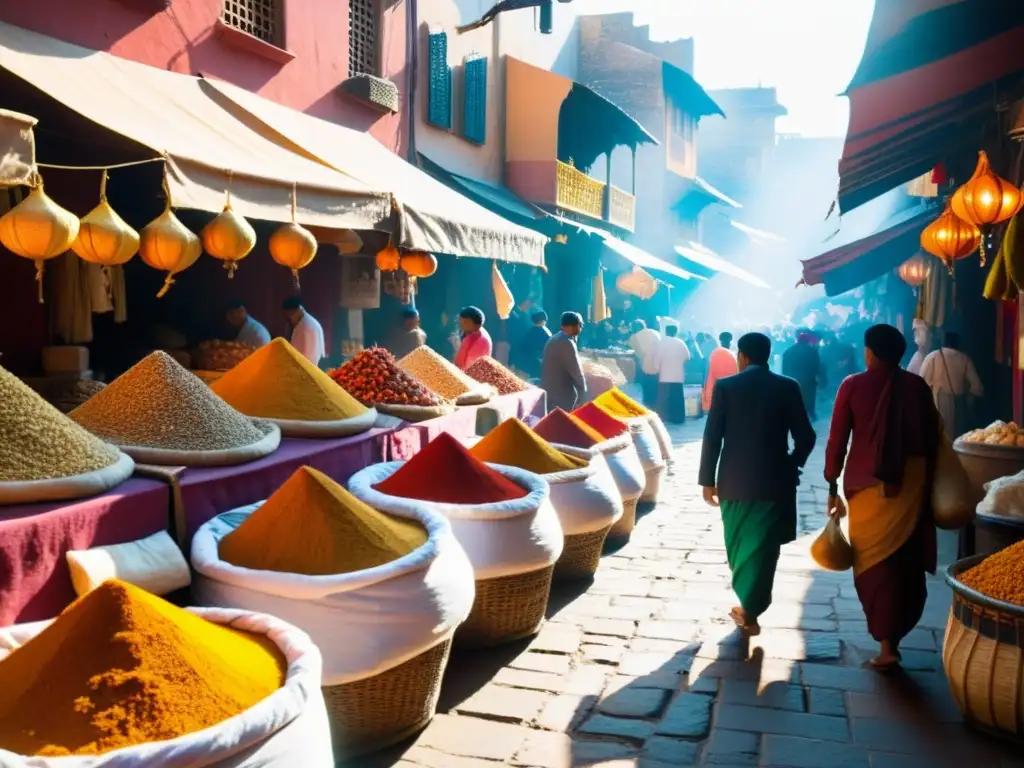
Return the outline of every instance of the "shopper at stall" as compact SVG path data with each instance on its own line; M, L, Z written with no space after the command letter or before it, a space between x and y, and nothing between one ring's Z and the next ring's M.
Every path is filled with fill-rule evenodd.
M519 345L518 365L530 379L541 378L544 349L552 334L547 325L548 317L546 312L540 310L533 313L532 318L532 326L524 335Z
M401 325L395 332L388 344L388 348L396 358L401 358L418 348L426 344L427 335L420 326L420 313L414 308L410 307L403 310L401 314Z
M940 347L926 356L920 370L920 375L931 389L936 406L942 417L947 434L954 439L973 428L973 413L976 400L985 393L972 359L960 349L961 341L959 333L947 332Z
M308 360L315 365L319 365L320 360L326 356L324 331L321 325L305 308L300 297L292 295L281 304L290 326L290 343Z
M730 611L733 621L747 634L759 633L758 617L771 605L773 582L781 546L796 539L796 494L800 473L814 447L816 436L808 418L798 386L792 380L769 371L771 340L762 333L749 333L738 339L738 374L718 381L705 428L698 477L707 504L721 507L727 557L732 576L732 586L741 604ZM789 451L790 435L795 446Z
M728 332L724 332L719 335L719 346L711 351L708 356L708 374L702 391L702 405L705 413L711 409L713 392L717 381L738 372L738 363L731 349L733 335Z
M235 341L256 349L270 343L271 337L267 328L253 318L248 312L245 303L239 299L230 303L226 311L226 319L229 325L238 330Z
M642 392L643 403L649 407L655 407L657 399L658 379L655 354L662 335L652 328L648 328L644 320L636 319L633 325L634 332L629 339L629 345L635 356Z
M484 327L485 316L481 309L474 306L467 306L459 312L459 326L462 339L455 360L456 365L463 370L467 370L478 358L486 356L492 356L493 348L493 343L490 335Z
M559 407L567 412L574 410L583 400L587 390L585 378L578 352L578 339L583 327L582 317L579 313L568 311L561 316L560 331L552 336L544 347L542 366L542 387L547 393L547 404L549 411Z
M683 423L685 419L685 391L684 386L686 371L686 365L691 359L691 354L687 344L678 335L679 329L676 324L666 325L664 336L659 342L655 352L655 362L658 379L658 394L656 410L666 423Z
M921 619L927 597L926 574L936 569L936 535L929 508L940 422L938 413L923 378L898 368L907 346L903 335L891 325L876 325L865 332L865 372L853 375L842 383L837 394L826 452L825 480L829 483L828 515L837 521L850 513L849 535L854 554L854 584L867 620L868 631L880 645L880 652L870 663L877 668L889 668L900 664L899 644ZM846 503L838 495L838 479L842 476Z

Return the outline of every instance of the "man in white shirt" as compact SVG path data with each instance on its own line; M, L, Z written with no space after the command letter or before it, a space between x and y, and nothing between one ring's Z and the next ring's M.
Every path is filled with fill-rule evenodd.
M271 342L271 337L267 328L253 318L248 312L244 302L238 300L229 304L226 314L226 320L233 327L238 329L235 341L257 349Z
M942 416L946 432L950 439L955 439L972 428L971 415L974 399L982 397L985 392L972 360L961 351L959 333L947 332L941 348L926 355L919 374L930 385L937 408Z
M303 306L300 297L294 296L285 300L282 306L291 328L290 343L308 360L315 365L319 365L320 360L326 356L324 333L321 325Z
M932 335L930 330L927 326L919 325L920 321L915 320L913 332L917 349L911 359L907 366L907 371L915 374L920 375L924 361L927 356L932 350Z
M630 337L628 342L636 358L636 363L639 374L638 378L642 388L644 404L652 408L656 403L657 399L658 372L655 360L655 355L661 336L658 331L648 327L641 318L633 322L633 333Z
M655 355L658 379L658 412L667 423L683 423L685 419L685 398L684 387L686 363L690 360L690 353L685 342L678 337L678 325L666 325L664 337L658 343Z

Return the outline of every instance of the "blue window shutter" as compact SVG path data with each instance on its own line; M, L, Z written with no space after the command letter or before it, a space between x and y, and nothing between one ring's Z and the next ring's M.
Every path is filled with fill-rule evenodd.
M539 25L541 34L551 34L553 30L553 9L552 0L542 0L539 9Z
M482 56L474 56L466 59L464 70L464 92L463 137L469 141L482 145L486 142L487 79L487 58Z
M451 70L447 62L447 34L442 31L433 31L428 34L429 48L429 82L428 105L428 122L440 128L450 130L452 125L451 84Z

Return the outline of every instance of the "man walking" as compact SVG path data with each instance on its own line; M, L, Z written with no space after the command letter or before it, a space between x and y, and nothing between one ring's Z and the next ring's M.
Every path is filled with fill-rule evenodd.
M803 329L798 331L796 343L782 355L782 374L793 379L798 383L806 409L812 420L817 420L816 404L819 385L824 385L824 370L822 366L819 351L819 339L809 330Z
M691 359L691 354L686 343L678 337L678 325L666 325L664 337L659 341L655 354L655 361L658 377L658 396L656 410L666 423L678 424L685 422L686 410L684 384L687 364Z
M654 407L657 401L658 377L657 378L656 350L661 338L660 332L648 327L643 319L636 319L633 324L634 333L629 338L629 345L633 351L636 359L637 375L642 388L642 397L644 405L650 408Z
M728 332L722 332L719 336L719 346L710 352L707 359L707 374L702 393L702 409L706 414L711 408L713 392L718 380L734 375L738 372L738 366L736 358L731 350L733 335Z
M586 383L578 353L577 340L584 324L581 315L572 311L563 313L561 320L561 330L550 338L544 348L542 364L542 387L547 393L547 404L549 411L559 407L568 412L574 410L581 402L586 393Z
M732 586L741 604L729 613L736 624L749 635L760 633L758 618L770 606L773 582L781 546L796 539L796 494L800 473L817 440L796 381L772 373L767 366L771 353L771 340L761 333L749 333L738 339L738 374L717 381L703 440L699 476L705 502L712 506L721 506L727 556L732 575ZM795 444L792 452L788 451L790 434Z

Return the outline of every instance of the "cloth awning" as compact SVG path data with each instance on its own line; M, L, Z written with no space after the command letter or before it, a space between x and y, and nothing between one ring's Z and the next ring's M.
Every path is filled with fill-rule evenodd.
M850 99L849 129L840 166L839 209L846 212L926 172L948 153L975 148L983 125L995 115L995 84L1024 71L1024 3L1001 0L916 0L912 2L876 2L863 58L846 93Z
M385 227L391 211L390 195L287 149L252 130L214 102L203 90L199 78L162 70L0 23L0 67L87 119L165 157L170 194L173 206L218 212L223 208L229 184L234 208L243 216L274 221L290 221L292 186L297 188L297 219L304 224L336 228L372 229Z
M716 115L727 117L722 109L700 84L686 71L667 62L662 62L662 72L664 89L672 98L675 104L696 120L706 116Z
M920 250L920 235L924 228L935 219L939 212L933 207L917 206L894 215L872 234L839 247L803 262L803 283L809 285L824 284L827 295L834 296L855 288L894 269Z
M704 279L653 255L642 249L601 230L587 227L587 230L601 238L605 247L632 264L647 271L680 280Z
M770 242L777 243L787 242L785 238L774 233L748 226L740 222L730 219L729 224L734 228L748 236L752 243L759 245L765 244Z
M35 168L35 148L33 128L37 122L35 118L16 112L0 109L0 188L29 184Z
M679 245L675 247L676 253L683 258L705 269L735 278L741 281L758 288L767 289L772 287L759 277L728 261L704 246L692 242L685 245Z
M547 238L536 232L514 224L455 191L393 153L369 135L284 107L238 87L220 81L208 80L203 84L259 122L253 128L266 131L273 140L286 142L315 160L372 186L386 188L393 196L400 215L398 247L464 257L479 257L538 266L542 265Z

